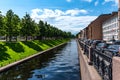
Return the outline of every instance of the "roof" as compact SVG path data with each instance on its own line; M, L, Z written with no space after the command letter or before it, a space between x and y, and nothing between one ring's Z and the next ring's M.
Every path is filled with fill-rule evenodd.
M100 21L102 23L112 17L119 14L117 13L119 12L113 12L110 14L102 14L99 16L86 27L89 27L92 23L93 25L96 21Z

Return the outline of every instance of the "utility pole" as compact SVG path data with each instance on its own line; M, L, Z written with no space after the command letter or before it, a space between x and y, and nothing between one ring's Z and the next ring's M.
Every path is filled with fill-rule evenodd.
M118 25L119 29L118 27L119 31L118 29L119 32L118 33L119 41L120 39L120 0L118 0Z

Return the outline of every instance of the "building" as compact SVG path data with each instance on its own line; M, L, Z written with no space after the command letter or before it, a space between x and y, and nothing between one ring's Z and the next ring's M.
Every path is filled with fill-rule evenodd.
M112 15L110 14L103 14L98 17L93 21L85 28L82 30L81 30L79 34L80 34L82 39L87 39L98 40L102 40L103 39L102 28L102 23L106 20Z
M81 35L83 35L82 38L86 39L101 40L106 40L106 41L114 39L116 40L120 40L120 0L117 2L119 2L118 7L118 12L113 12L110 14L103 14L98 17L93 21L84 29L82 30Z
M86 39L99 40L106 40L106 41L110 40L114 38L116 40L118 40L120 38L119 33L119 27L118 16L118 12L113 12L110 14L103 14L99 16L93 21L85 28L82 30L81 31L83 32L80 32L82 36L81 35L82 39Z
M77 35L78 38L80 39L84 39L84 30L80 30L80 31Z
M103 38L102 27L102 23L106 20L112 15L110 14L103 14L98 17L88 25L88 31L89 33L85 35L88 35L88 39L98 40L102 40Z
M107 40L106 41L114 39L117 40L119 39L119 32L118 19L118 12L113 12L109 18L103 22L102 26L103 36L103 40Z

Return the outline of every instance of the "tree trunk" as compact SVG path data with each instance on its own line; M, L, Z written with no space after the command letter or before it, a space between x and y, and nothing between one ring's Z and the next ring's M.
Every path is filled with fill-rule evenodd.
M33 41L35 39L33 35L32 38Z
M27 35L26 37L26 42L27 40Z
M18 39L17 40L18 37L16 35L16 43Z
M6 43L8 41L7 38L9 36L6 36Z
M9 42L11 42L12 38L11 40L12 36L10 34L9 38Z

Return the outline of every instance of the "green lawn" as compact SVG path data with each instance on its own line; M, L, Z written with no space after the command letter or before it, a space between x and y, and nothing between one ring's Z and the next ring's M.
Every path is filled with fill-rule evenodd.
M66 39L59 40L61 39L57 40L47 40L41 41L37 40L24 42L11 42L13 43L5 42L0 42L0 66L4 66L11 63L24 58L37 53L38 52L48 49L57 45L68 41L68 39L64 40Z

